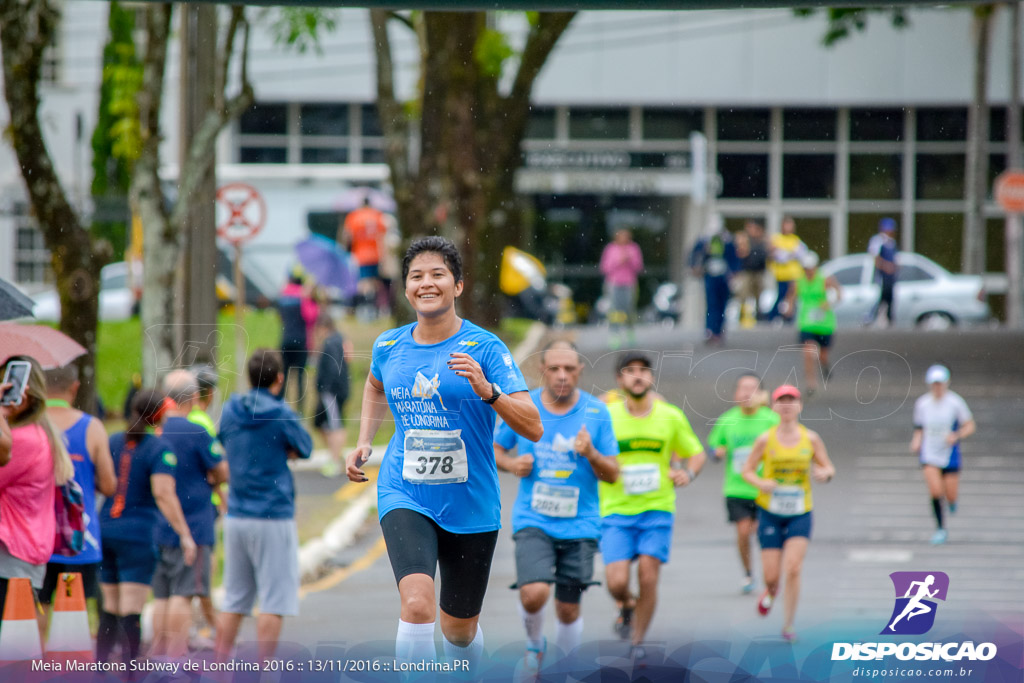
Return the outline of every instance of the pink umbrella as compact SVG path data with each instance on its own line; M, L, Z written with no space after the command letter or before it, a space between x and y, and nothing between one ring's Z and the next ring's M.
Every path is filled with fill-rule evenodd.
M86 349L59 330L43 325L25 325L4 322L0 324L0 357L4 362L12 356L23 355L32 357L45 369L53 369L64 365L86 353Z

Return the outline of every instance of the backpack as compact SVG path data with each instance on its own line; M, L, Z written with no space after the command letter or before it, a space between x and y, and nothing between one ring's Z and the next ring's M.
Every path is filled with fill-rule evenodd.
M56 487L54 504L56 521L56 528L53 554L69 557L79 554L84 548L86 523L84 511L84 495L80 486L74 479L70 479L66 484Z

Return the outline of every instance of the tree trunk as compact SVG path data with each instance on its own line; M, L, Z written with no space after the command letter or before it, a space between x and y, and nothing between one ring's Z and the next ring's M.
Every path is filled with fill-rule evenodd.
M8 135L19 163L33 213L50 251L62 311L60 329L85 347L89 352L78 361L82 382L77 403L86 412L95 412L95 360L100 270L109 257L109 244L92 239L67 199L48 152L38 117L40 68L43 52L52 39L59 17L59 10L46 0L0 0L0 46L3 62L4 91L11 117Z
M986 230L984 210L987 197L989 121L989 109L987 101L988 63L991 29L991 19L995 5L984 5L973 8L972 31L975 49L973 100L968 113L968 133L965 176L966 210L963 238L962 270L966 273L978 274L985 272Z
M484 325L496 325L500 318L498 279L501 251L506 244L519 244L522 234L522 218L514 188L514 175L521 162L520 148L528 117L532 87L551 51L572 20L574 12L540 13L532 24L509 94L499 92L499 78L486 74L478 62L475 50L487 23L485 12L425 12L417 16L421 50L421 84L417 105L403 109L394 96L391 52L386 30L387 12L371 12L377 59L378 96L400 224L406 235L441 233L453 239L463 253L466 288L460 307L461 313ZM418 112L418 121L408 121L408 111Z

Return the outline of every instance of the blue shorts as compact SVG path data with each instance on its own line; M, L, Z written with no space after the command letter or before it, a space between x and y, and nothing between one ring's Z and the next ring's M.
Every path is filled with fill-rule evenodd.
M103 556L100 566L100 582L104 584L133 583L150 584L156 567L157 555L155 547L149 543L130 540L108 539L105 535L101 540Z
M379 276L379 264L371 264L369 265L363 265L359 266L359 279L378 278Z
M795 537L805 537L809 540L811 536L812 526L812 515L811 511L795 516L780 516L758 507L758 539L762 549L781 549L787 539Z
M664 563L669 562L672 536L672 514L662 512L646 512L636 516L614 515L602 519L602 535L600 541L600 548L605 564L623 560L634 560L641 555L647 555L655 558Z

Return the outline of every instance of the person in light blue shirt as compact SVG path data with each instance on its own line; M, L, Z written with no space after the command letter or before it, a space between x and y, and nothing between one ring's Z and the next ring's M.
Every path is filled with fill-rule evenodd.
M559 340L548 345L541 353L542 387L531 392L544 426L544 436L536 444L518 435L504 423L498 429L493 440L497 467L521 477L519 492L512 513L520 610L529 641L523 667L530 675L538 672L546 649L546 640L543 636L544 610L554 583L557 624L556 645L568 655L580 645L583 627L580 609L581 595L592 582L594 556L597 550L601 522L598 494L598 479L612 483L618 478L617 445L607 407L598 398L577 389L582 366L578 351L569 341ZM511 454L512 449L518 449L518 457Z
M478 623L500 522L500 498L493 449L495 416L500 416L517 433L536 441L544 430L523 378L507 348L496 336L457 316L454 303L464 290L461 256L451 241L436 236L415 241L405 254L402 266L406 297L417 315L415 323L383 333L374 344L370 373L365 384L357 446L346 458L346 474L352 482L368 481L362 468L371 455L371 443L389 408L395 420L395 432L382 459L377 486L379 519L402 600L396 650L398 660L420 662L436 659L433 637L436 608L434 576L440 566L440 619L446 657L469 661L471 671L483 651L483 639Z

